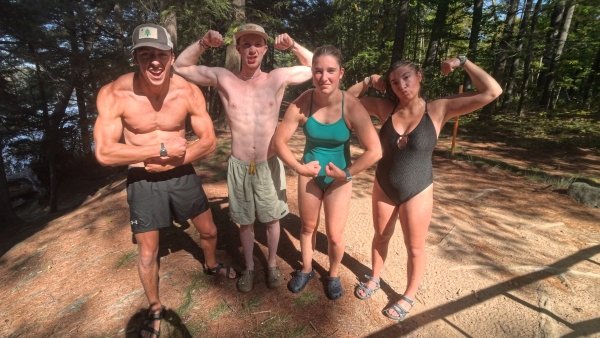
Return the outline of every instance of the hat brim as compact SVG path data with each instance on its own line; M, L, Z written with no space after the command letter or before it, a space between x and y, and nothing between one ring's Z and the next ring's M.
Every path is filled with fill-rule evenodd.
M141 42L133 46L132 50L134 50L141 47L149 47L158 49L163 50L171 50L173 49L169 46L164 44L153 42Z
M268 43L269 38L267 34L262 32L256 31L242 31L234 34L235 39L237 40L243 36L248 35L258 35L265 39L265 41L267 41Z

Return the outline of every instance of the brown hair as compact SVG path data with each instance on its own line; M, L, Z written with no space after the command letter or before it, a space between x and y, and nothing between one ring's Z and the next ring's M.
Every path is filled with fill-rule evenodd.
M341 68L342 64L342 54L340 50L336 47L332 45L324 45L319 47L314 50L312 61L313 59L313 65L315 60L319 57L329 55L335 58Z
M408 60L399 60L394 62L393 62L384 76L385 81L386 85L386 96L391 100L395 102L399 100L398 98L392 90L389 78L390 74L397 69L403 67L407 67L413 70L417 73L423 75L421 67L416 63L412 61Z

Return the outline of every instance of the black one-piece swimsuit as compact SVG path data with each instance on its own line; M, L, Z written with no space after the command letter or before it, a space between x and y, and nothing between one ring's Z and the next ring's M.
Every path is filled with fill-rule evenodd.
M376 178L380 186L386 195L397 205L404 203L428 187L433 181L432 156L437 140L437 135L432 121L428 113L426 103L424 115L418 125L408 135L406 147L399 149L397 143L400 136L393 126L391 114L382 126L379 133L383 154L377 166L376 173Z

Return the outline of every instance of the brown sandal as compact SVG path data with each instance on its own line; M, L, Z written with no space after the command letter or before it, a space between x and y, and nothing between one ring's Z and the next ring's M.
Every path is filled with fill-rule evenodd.
M162 305L161 308L158 312L148 312L146 319L144 321L139 333L139 337L144 337L143 332L148 332L150 337L156 337L156 338L160 337L160 325L157 331L152 324L156 321L162 321L164 312L167 309Z

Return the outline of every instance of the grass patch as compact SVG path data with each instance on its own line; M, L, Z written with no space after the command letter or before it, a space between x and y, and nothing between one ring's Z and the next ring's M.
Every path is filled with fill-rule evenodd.
M202 272L196 272L193 276L190 284L186 287L182 303L176 311L181 318L185 317L192 307L194 300L194 295L196 291L206 289L208 285L206 278Z
M567 189L572 182L579 181L594 185L598 183L593 180L576 176L560 176L548 174L537 168L533 167L526 168L524 169L501 161L468 154L459 153L455 153L452 158L454 159L461 160L471 163L478 167L489 166L510 172L524 177L530 180L547 184L552 186L556 189ZM450 151L435 151L444 153L445 156L450 157Z
M255 296L252 297L247 300L247 301L242 304L243 309L248 313L254 312L254 311L258 309L258 308L261 304L262 303L259 297Z
M137 255L137 251L136 250L133 250L126 252L120 256L115 265L115 268L118 269L124 266L128 265L136 259Z
M501 114L493 116L490 121L480 121L478 114L471 114L460 117L459 128L459 136L484 140L497 140L505 142L510 145L527 148L546 147L553 147L567 150L574 147L593 148L600 148L600 122L592 112L581 110L566 110L562 111L555 111L550 114L546 112L527 112L523 117L512 114ZM443 135L451 135L453 120L447 123L443 131Z
M526 112L523 117L512 114L499 114L494 116L489 120L480 120L478 114L470 114L460 117L459 128L459 137L476 142L492 141L502 142L511 147L523 148L530 152L541 151L546 151L550 153L565 152L570 152L580 148L600 149L600 123L598 116L589 111L579 110L557 110L550 113L544 112ZM462 153L463 149L458 145L452 158L469 162L477 166L487 165L514 173L536 182L541 182L552 186L556 189L566 189L571 183L578 181L597 186L600 182L598 178L581 177L577 175L550 175L535 167L521 168L500 161ZM450 137L454 123L452 119L446 125L442 132L444 136ZM444 156L450 157L450 151L436 151Z
M299 325L287 315L275 315L266 319L257 325L253 330L249 332L249 336L262 338L263 337L284 337L288 338L303 337L308 333L308 327L303 325Z
M231 310L225 301L221 301L218 305L210 310L209 314L209 318L212 320L216 320L229 311Z
M311 292L307 291L304 291L298 298L294 299L293 303L297 306L305 306L314 304L318 302L319 298L317 295Z
M202 333L206 332L207 328L206 324L204 322L200 321L196 321L194 322L188 322L185 324L192 337L201 337Z

